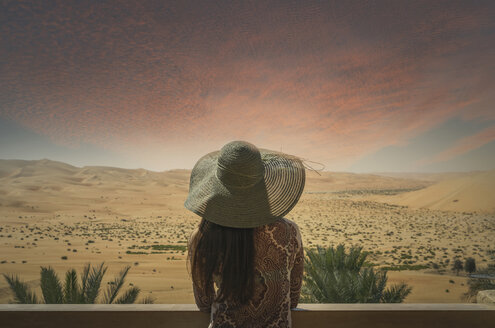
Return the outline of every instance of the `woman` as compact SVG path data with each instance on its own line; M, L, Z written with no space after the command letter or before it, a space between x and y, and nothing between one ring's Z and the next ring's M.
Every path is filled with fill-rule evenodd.
M190 237L188 248L188 259L196 303L201 311L211 313L210 327L291 327L290 309L297 307L302 281L304 256L301 237L297 224L283 217L296 205L304 188L305 172L303 162L297 157L256 147L244 141L235 141L227 144L220 150L205 155L196 164L191 173L189 194L185 204L186 208L199 215L202 219L199 226Z

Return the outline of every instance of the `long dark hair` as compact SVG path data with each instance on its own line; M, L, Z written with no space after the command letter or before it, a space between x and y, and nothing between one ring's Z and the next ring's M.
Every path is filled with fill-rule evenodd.
M202 287L213 285L213 274L218 273L221 279L221 285L217 296L216 301L221 302L229 300L242 304L246 303L252 297L254 284L254 251L253 228L233 228L221 226L203 219L200 224L198 233L194 236L190 243L191 247L188 254L191 267L192 278Z

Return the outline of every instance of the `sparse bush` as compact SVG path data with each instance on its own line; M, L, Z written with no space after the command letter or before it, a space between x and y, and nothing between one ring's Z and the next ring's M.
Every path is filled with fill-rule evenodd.
M456 272L456 274L457 276L462 269L463 269L463 265L461 260L457 259L455 259L452 269Z
M470 257L465 260L465 262L464 267L466 272L471 273L475 272L476 270L476 266L475 259Z

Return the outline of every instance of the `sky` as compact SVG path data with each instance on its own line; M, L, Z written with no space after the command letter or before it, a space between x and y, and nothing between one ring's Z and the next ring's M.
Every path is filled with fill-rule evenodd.
M53 159L78 166L99 165L148 169L158 171L192 167L199 158L233 140L246 140L258 146L300 156L316 169L359 172L428 172L490 170L495 167L495 1L272 1L1 1L0 9L0 159Z

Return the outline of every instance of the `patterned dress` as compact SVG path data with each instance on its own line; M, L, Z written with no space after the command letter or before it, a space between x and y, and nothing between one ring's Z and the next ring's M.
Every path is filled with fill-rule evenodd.
M211 313L210 327L244 327L248 328L267 327L291 327L290 309L297 307L302 283L304 258L302 241L299 229L296 223L284 218L279 218L274 223L254 228L255 260L255 290L252 298L246 305L231 304L224 302L214 302L215 290L213 285L203 291L193 279L193 289L196 303L200 311ZM219 276L213 276L217 291L220 284Z

